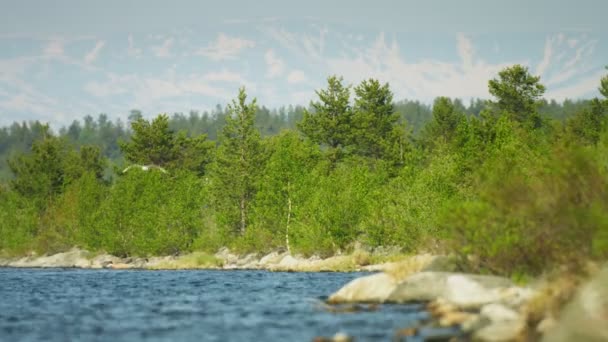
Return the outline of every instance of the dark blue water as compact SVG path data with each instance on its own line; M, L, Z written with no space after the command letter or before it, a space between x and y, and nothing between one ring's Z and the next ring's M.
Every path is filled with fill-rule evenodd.
M349 281L361 275L356 273L279 273L260 271L128 271L57 269L0 269L0 340L5 341L258 341L310 341L317 336L331 336L340 331L355 337L357 341L391 340L395 330L409 326L420 314L418 306L383 306L376 312L332 313L320 307L319 299L332 293Z

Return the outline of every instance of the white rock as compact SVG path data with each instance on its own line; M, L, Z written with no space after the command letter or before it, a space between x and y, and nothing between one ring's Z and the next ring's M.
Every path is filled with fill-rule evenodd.
M397 284L392 277L384 273L377 273L352 280L329 298L329 302L384 302L395 289Z
M473 308L478 308L488 303L500 302L503 298L502 294L503 290L513 285L510 280L505 278L490 276L473 275L457 273L441 272L420 272L410 276L398 284L394 292L389 296L388 301L397 302L420 301L430 301L442 298L447 302L464 309Z
M478 307L486 304L500 301L501 297L499 293L493 289L488 289L477 281L473 280L470 276L464 275L452 275L447 278L447 287L445 293L445 299L461 308Z
M494 304L488 304L482 307L480 314L487 319L492 322L513 321L521 320L521 316L515 311L501 304L492 303Z
M235 264L237 263L239 259L238 255L231 253L229 249L225 247L222 247L214 256L222 260L227 264Z
M58 253L53 255L34 258L32 257L28 257L22 258L9 264L12 267L39 267L43 268L60 267L72 267L89 268L91 265L90 260L87 259L88 252L74 248L67 252Z
M300 260L297 259L290 255L285 255L281 260L278 265L281 268L290 269L294 269L298 267L301 263Z
M110 266L108 265L123 263L123 260L120 258L112 255L106 254L102 254L95 257L91 260L91 268L106 268Z
M266 266L278 264L286 254L280 254L277 252L270 252L272 253L266 255L260 259L259 264L262 266Z
M242 258L238 259L236 263L240 268L247 269L254 268L257 263L257 255L252 253L251 253Z
M477 330L473 334L473 341L494 342L498 342L517 341L522 335L525 329L525 323L521 320L515 320L513 321L505 321L492 323Z
M557 325L556 321L553 317L549 316L547 317L546 317L537 325L536 330L538 333L543 335L549 332L554 329Z

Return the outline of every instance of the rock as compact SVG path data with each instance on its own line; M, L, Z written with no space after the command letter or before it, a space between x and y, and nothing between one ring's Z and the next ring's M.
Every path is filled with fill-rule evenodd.
M47 268L53 267L62 268L90 268L91 263L88 259L89 252L75 248L67 252L59 253L53 255L38 257L39 258L27 257L23 258L9 264L12 267L24 267Z
M405 338L412 337L410 336L415 336L417 333L417 328L412 327L408 327L406 328L400 329L395 332L394 337L394 341L402 341L404 337Z
M130 264L126 263L112 263L108 265L107 268L114 269L130 269L134 267Z
M542 335L546 334L557 326L557 322L556 321L553 317L549 316L547 317L546 317L540 321L536 328L536 332Z
M493 322L473 332L473 341L488 342L500 342L517 341L521 339L525 331L525 324L523 320L512 320L508 321Z
M542 341L552 342L573 341L608 341L608 266L607 266L578 290L573 300L565 306L560 315L554 329L549 330L544 336Z
M258 264L263 267L265 267L278 264L287 254L288 253L279 253L275 251L265 256L260 259Z
M400 303L414 301L431 301L440 298L462 309L476 309L486 304L507 301L508 299L509 288L513 287L512 283L509 279L500 277L443 272L421 272L410 276L398 284L395 290L387 299L387 301Z
M474 315L474 316L467 320L461 323L460 327L464 332L469 333L473 331L478 330L485 326L489 324L489 323L486 319L481 317L481 315Z
M539 292L533 288L513 286L506 288L500 290L501 300L502 303L512 308L519 308L523 305L527 303L535 297Z
M489 304L482 307L480 314L487 319L492 322L513 321L521 320L522 318L517 312L501 304L492 303L494 304Z
M142 269L146 268L147 263L147 259L143 258L127 258L124 262L130 266L129 268Z
M389 262L391 263L374 264L361 267L362 272L363 271L370 272L380 272L385 271L389 269L394 266L395 263Z
M398 303L428 301L433 301L440 298L459 309L477 309L487 304L494 303L500 303L508 305L515 301L512 297L526 291L515 288L509 279L493 276L471 275L458 273L440 272L421 272L412 275L401 281L396 281L394 277L385 273L381 273L356 279L352 281L330 297L330 299L339 302L393 302ZM287 265L295 265L295 261L288 259Z
M239 256L235 254L231 253L229 249L225 247L222 247L215 255L215 257L224 260L224 264L236 264L239 259Z
M91 268L97 268L95 269L104 268L109 268L110 265L116 263L122 263L122 259L112 255L106 254L102 254L95 257L91 260Z
M236 264L239 268L244 269L250 269L257 268L258 261L257 256L256 254L251 253L242 258L238 259L236 262Z
M427 306L427 310L435 317L440 317L448 313L458 311L457 307L451 304L440 298L440 299L430 302Z
M483 306L480 312L480 321L470 330L475 330L472 338L476 341L514 341L520 339L523 335L526 328L526 324L524 319L520 314L508 307L501 304L494 303Z
M331 303L356 302L384 302L395 289L397 284L393 278L384 273L378 273L358 278L353 280L347 284L338 291L329 297L328 301Z
M457 327L423 327L417 330L417 334L421 339L421 341L450 341L457 338L462 335L462 331Z
M21 258L14 260L13 260L6 266L13 267L40 267L37 261L39 259L37 258L28 256L26 257Z
M145 263L144 268L149 269L160 269L169 268L168 266L174 264L178 258L174 256L163 256L161 257L152 257L148 258L147 262Z
M466 312L455 311L457 312L448 312L444 314L440 317L438 322L441 327L447 327L464 324L465 322L472 321L478 319L478 315Z
M313 338L313 342L351 342L355 340L350 336L344 333L340 332L338 332L332 337L321 337L321 336Z
M289 254L284 256L278 264L279 268L293 270L299 267L301 264L300 260L295 258Z
M11 262L13 262L14 261L8 258L0 258L0 267L5 267L10 266Z

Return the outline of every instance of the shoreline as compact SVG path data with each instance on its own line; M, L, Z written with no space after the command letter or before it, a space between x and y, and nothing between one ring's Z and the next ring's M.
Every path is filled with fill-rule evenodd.
M380 256L358 251L348 254L331 256L327 258L294 256L286 252L273 252L266 254L252 254L240 255L234 254L225 248L214 254L197 252L176 256L130 257L120 257L104 253L94 253L84 250L74 248L68 251L49 255L0 258L0 268L60 268L132 270L257 270L293 272L375 272L384 271L395 264L411 258L418 259L430 260L434 257L429 255L413 256L386 254Z

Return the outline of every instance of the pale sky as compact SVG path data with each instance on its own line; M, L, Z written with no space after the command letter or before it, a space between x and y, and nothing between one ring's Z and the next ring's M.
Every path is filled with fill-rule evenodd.
M89 114L107 113L111 118L125 118L130 109L141 109L147 117L158 114L210 109L235 97L240 86L245 86L250 96L257 97L260 104L271 108L291 104L308 104L329 75L341 75L349 85L371 77L390 83L396 99L415 99L430 103L437 96L459 97L465 100L475 97L488 98L487 83L502 68L517 63L526 65L547 87L546 99L593 98L608 61L608 28L604 18L608 10L608 1L346 1L127 1L48 1L0 0L0 126L19 120L42 120L58 127Z

